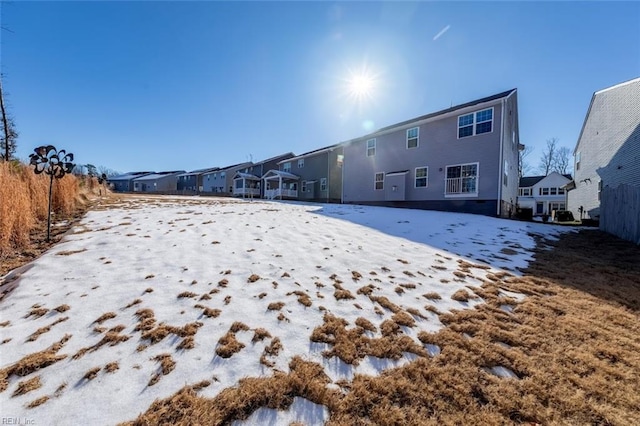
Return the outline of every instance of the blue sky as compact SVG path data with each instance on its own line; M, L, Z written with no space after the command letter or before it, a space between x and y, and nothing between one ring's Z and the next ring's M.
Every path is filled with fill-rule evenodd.
M74 153L78 163L100 165L120 171L193 169L229 165L252 158L256 161L290 151L297 154L363 135L374 129L518 87L521 142L536 148L528 160L535 166L548 138L554 137L573 151L593 92L640 76L640 2L257 2L47 1L43 2L2 2L1 63L6 99L20 135L17 155L24 160L38 144L52 144ZM347 81L350 75L365 72L374 80L367 96L352 97Z

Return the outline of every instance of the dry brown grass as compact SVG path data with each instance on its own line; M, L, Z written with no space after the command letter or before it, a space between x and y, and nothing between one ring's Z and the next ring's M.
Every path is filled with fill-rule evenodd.
M108 373L112 373L118 370L119 369L119 365L118 362L114 361L109 363L104 366L103 370Z
M298 302L306 307L310 307L312 304L312 302L308 294L302 291L295 291L285 294L288 296L293 294L297 296L297 298Z
M0 218L0 277L10 270L28 262L60 240L71 225L52 228L52 242L45 242L49 183L48 176L34 174L32 168L24 164L12 162L0 162L0 169ZM73 175L67 175L61 179L54 179L52 206L54 222L81 216L88 206L87 195L97 194L97 188L94 192Z
M123 309L127 309L138 304L142 303L142 300L140 299L134 299L134 300L123 308Z
M177 298L192 298L198 296L198 294L192 292L186 291L179 294L178 294Z
M226 389L213 399L199 398L192 389L185 388L172 397L155 403L132 424L190 424L200 422L223 424L246 417L259 407L286 409L293 396L300 396L328 407L331 415L328 425L381 424L638 424L640 420L640 387L637 373L640 369L640 267L638 247L595 231L584 231L579 234L566 234L557 242L548 243L555 249L537 251L535 261L525 272L525 277L493 276L482 285L484 303L473 308L439 315L446 327L437 333L419 333L421 342L440 346L442 352L433 358L426 356L376 377L358 376L340 391L329 389L321 367L294 358L289 375L278 372L268 378L242 380L237 387ZM324 325L315 329L312 338L332 345L332 353L345 359L358 360L357 354L364 352L393 357L387 350L395 346L393 340L408 337L392 334L383 345L362 345L358 327L348 330L344 320L326 315ZM501 288L528 295L510 315L499 308L505 298L498 296ZM520 379L504 379L489 373L484 369L501 365L513 371ZM386 326L392 331L395 327L389 322Z
M117 316L114 312L108 312L103 314L92 323L95 323L100 324L107 320L114 318Z
M253 283L259 280L260 278L261 277L256 274L252 274L247 280L247 282L252 283Z
M13 375L24 377L36 371L46 367L66 358L68 355L56 355L60 350L71 337L71 335L65 335L59 342L55 343L43 351L33 353L26 356L17 362L0 370L0 392L3 392L8 386L8 379Z
M70 306L66 304L64 304L52 309L60 313L65 312L70 309Z
M471 297L471 296L466 290L462 289L460 289L455 292L451 297L451 299L462 302L467 302Z
M270 338L272 336L271 335L268 330L267 330L263 328L258 328L254 330L254 335L252 339L253 344L254 343L260 341L261 341L266 338Z
M170 354L165 353L156 356L151 359L160 363L159 371L153 374L147 386L152 386L158 382L162 376L167 375L171 373L175 367L176 363L173 359Z
M320 365L295 357L289 364L290 372L287 374L277 371L269 378L249 378L241 379L238 386L225 389L214 399L200 398L192 387L186 386L172 397L154 402L147 412L141 415L134 421L128 424L133 426L152 425L186 425L202 423L211 424L231 424L234 419L245 419L254 411L260 407L285 410L291 405L294 396L299 396L318 404L326 405L333 409L340 397L339 391L327 389L326 385L331 382Z
M11 396L14 397L22 395L34 390L41 388L42 384L40 380L40 376L36 376L32 378L24 381L19 382L15 390Z
M228 358L243 349L245 345L237 340L234 331L229 330L226 334L219 339L218 344L215 351L217 355L223 358Z
M120 325L108 330L102 338L102 339L95 344L91 346L82 348L72 356L72 359L79 359L87 353L96 351L106 345L111 346L115 346L122 342L129 340L131 336L127 335L120 334L120 332L124 330L126 326Z
M27 408L34 408L41 405L49 400L51 398L48 396L45 396L38 398L35 400L26 405Z
M34 306L24 318L28 318L32 316L36 318L42 317L44 315L50 311L46 308L38 306Z
M89 370L84 374L83 379L88 381L92 380L97 376L101 369L100 367L94 367Z
M285 306L285 303L281 302L271 302L267 307L268 310L278 310L283 309L281 308Z
M50 331L52 327L62 322L66 321L70 318L68 317L62 317L47 326L43 327L40 328L33 333L28 337L26 341L29 342L37 340L37 338L41 335Z

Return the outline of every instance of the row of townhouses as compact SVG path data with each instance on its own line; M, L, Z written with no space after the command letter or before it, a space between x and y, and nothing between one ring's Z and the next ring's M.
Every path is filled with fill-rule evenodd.
M266 160L191 171L139 172L112 177L108 180L116 191L209 194L272 199L281 199L378 205L475 213L494 216L508 216L515 210L518 193L518 150L524 148L519 142L517 89L504 92L382 128L370 134L298 155L289 152Z
M524 148L519 139L517 90L514 89L385 127L367 135L297 155L290 152L255 163L251 162L194 171L139 172L113 177L109 180L116 191L211 194L258 198L350 203L463 212L505 217L511 216L519 206L531 208L534 215L551 215L553 211L570 210L576 219L601 220L602 189L625 185L640 191L640 78L594 92L574 152L574 177L553 173L547 176L518 177L519 150ZM614 215L632 218L620 225L626 232L637 233L640 243L640 202L623 202L623 210Z

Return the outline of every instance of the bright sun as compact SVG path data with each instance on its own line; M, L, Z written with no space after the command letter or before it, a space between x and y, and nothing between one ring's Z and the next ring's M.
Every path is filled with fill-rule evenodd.
M371 100L374 96L377 87L377 76L371 72L368 68L364 67L359 70L348 69L348 76L345 80L346 86L346 90L348 97L358 102L361 102L367 100Z
M370 96L372 93L374 82L372 77L368 75L364 74L358 75L353 75L349 82L350 93L356 97L363 97Z

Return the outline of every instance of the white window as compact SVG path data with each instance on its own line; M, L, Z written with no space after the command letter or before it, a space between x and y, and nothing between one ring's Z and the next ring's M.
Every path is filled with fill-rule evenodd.
M520 188L519 193L520 191L520 196L531 196L532 194L532 189L530 188Z
M322 191L326 191L327 187L327 178L321 178L320 181L320 190Z
M552 187L551 189L550 187L550 195L557 195L557 189L556 187Z
M458 117L458 138L461 138L486 133L492 132L493 108L488 109L464 115Z
M376 138L367 140L367 148L366 152L367 156L375 156L376 150Z
M290 172L291 170L291 162L287 162L283 164L283 171L286 172Z
M445 195L477 195L478 191L478 173L479 163L468 163L470 164L465 164L449 166L446 167L446 182Z
M578 152L575 157L575 171L580 170L581 156L581 152Z
M301 186L301 190L303 193L307 192L307 183L306 181L302 181Z
M544 196L549 195L549 188L539 188L539 195L546 195Z
M558 188L558 195L564 195L565 193L565 189L563 188Z
M598 201L601 201L602 192L603 186L603 182L601 179L598 183Z
M508 163L505 159L504 163L503 176L503 184L504 186L508 186Z
M407 130L407 141L406 143L407 149L415 148L419 146L419 127L415 127Z
M303 159L299 159L298 162L298 168L303 168L304 166L304 159L302 158Z
M384 188L384 173L382 172L378 172L380 173L375 173L374 182L374 189L377 190L383 190Z
M221 172L220 174L220 178L223 179L226 177L226 172Z
M418 188L427 187L428 185L428 167L417 167L415 170L415 187Z
M567 208L566 207L565 203L561 202L550 202L549 205L549 211L563 211Z

